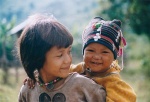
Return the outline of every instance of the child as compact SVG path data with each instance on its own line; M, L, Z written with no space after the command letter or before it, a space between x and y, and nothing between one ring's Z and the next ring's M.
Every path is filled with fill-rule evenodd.
M70 51L71 51L71 46L73 41L73 37L72 36L67 30L64 26L54 19L53 18L41 15L35 15L29 18L30 21L23 31L19 39L18 40L18 53L23 66L29 78L36 81L36 83L34 89L29 89L28 85L26 84L22 86L19 95L19 102L51 102L49 101L56 102L105 102L106 95L105 91L103 87L95 83L90 79L76 73L70 73L69 75L69 69L71 64L72 58Z
M116 57L121 55L123 51L122 49L126 44L125 40L123 37L121 30L121 22L118 20L109 21L105 21L100 17L94 17L88 25L83 33L82 37L83 39L83 61L85 62L82 62L76 65L72 65L70 69L71 72L77 72L81 74L85 75L104 87L106 90L107 95L106 98L106 102L136 102L136 96L134 90L125 82L120 78L119 72L122 70L118 64Z

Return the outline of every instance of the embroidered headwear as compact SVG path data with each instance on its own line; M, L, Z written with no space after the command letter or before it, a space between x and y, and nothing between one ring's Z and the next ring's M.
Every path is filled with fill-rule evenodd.
M116 59L118 54L118 56L122 55L123 51L122 49L126 44L126 42L122 34L121 27L121 21L119 20L113 19L115 20L110 21L106 21L104 20L100 17L95 17L95 18L91 20L91 21L88 25L84 31L82 35L83 45L83 55L84 53L84 49L91 43L98 43L102 44L108 48L112 51L114 55L114 59Z

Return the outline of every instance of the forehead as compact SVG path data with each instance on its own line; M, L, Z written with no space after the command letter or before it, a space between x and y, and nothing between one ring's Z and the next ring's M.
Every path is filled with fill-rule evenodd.
M64 47L53 46L48 52L55 53L59 52L64 51L71 48L71 45L66 48Z
M108 48L102 44L98 43L91 43L86 47L96 47L97 48L99 47Z
M61 47L54 46L50 48L48 52L56 53L57 52L65 48L62 47L60 48Z

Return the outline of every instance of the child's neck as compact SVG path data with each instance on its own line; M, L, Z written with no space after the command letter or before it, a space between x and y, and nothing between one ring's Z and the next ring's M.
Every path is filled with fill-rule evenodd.
M42 69L39 71L39 75L43 82L44 83L48 83L52 81L57 79L59 77L53 76L49 74L43 70Z
M85 72L86 76L90 78L95 77L104 77L110 74L110 73L117 72L119 71L114 68L108 68L106 71L102 72L93 72L88 70L88 68L86 68Z
M40 72L39 85L40 86L44 88L44 89L50 91L57 88L63 84L66 78L54 77L52 77L48 75L41 73Z
M93 72L88 70L88 68L84 71L86 72L86 76L89 77L102 77L106 75L107 73L107 71L103 72Z

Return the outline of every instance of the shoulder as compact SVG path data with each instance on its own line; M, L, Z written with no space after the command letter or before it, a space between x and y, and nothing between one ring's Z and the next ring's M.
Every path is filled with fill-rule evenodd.
M120 75L118 74L112 74L106 77L102 78L102 81L103 79L105 83L109 85L108 86L112 85L113 87L113 85L119 87L127 88L131 89L131 87L128 83L121 79Z
M89 87L102 88L102 87L103 86L99 85L91 79L79 74L75 72L72 74L72 78L76 85L77 84L79 85L77 86Z
M35 87L32 89L31 87L30 89L27 83L24 83L26 84L21 86L19 94L23 96L34 93L37 89L38 87L38 86L35 82Z
M81 62L77 64L72 64L70 67L70 72L76 72L80 73L84 72L84 69L83 68L84 62Z
M27 93L30 89L29 88L27 84L23 85L22 85L20 89L20 93L23 94Z
M37 91L38 90L38 85L37 84L35 84L35 87L33 89L30 89L29 87L28 84L22 85L21 89L20 89L19 95L18 95L18 100L19 102L33 102L34 101L35 102L35 100L37 100L37 98L34 97L38 97L39 92L41 92L41 91ZM36 102L37 102L37 101Z
M82 80L87 81L93 81L93 80L84 76L79 74L80 73L74 72L73 71L72 75L71 75L74 80L78 81L79 80L84 81Z
M114 99L116 98L111 95L118 96L122 96L122 99L121 97L117 99L121 101L129 100L131 101L132 99L132 102L135 102L136 98L136 95L133 89L128 83L121 79L119 75L115 74L113 74L106 77L102 78L97 78L97 80L95 80L96 82L102 85L103 85L106 90L107 94L107 98L108 97L113 100L116 100Z
M22 85L20 89L19 95L18 96L18 100L19 102L26 101L26 96L29 90L28 86L25 84L26 85Z
M124 102L122 101L135 102L136 100L136 95L132 87L126 82L120 79L121 80L116 80L112 83L108 83L108 86L107 84L106 89L108 97L112 97L112 94L116 96L121 96L121 97L117 99L121 101ZM115 100L115 97L114 98Z
M97 81L95 82L105 87L106 88L113 88L115 91L115 88L122 90L125 89L133 91L132 87L126 82L123 80L121 78L119 74L112 74L110 75L105 77L99 78L101 77L96 77L92 80Z

